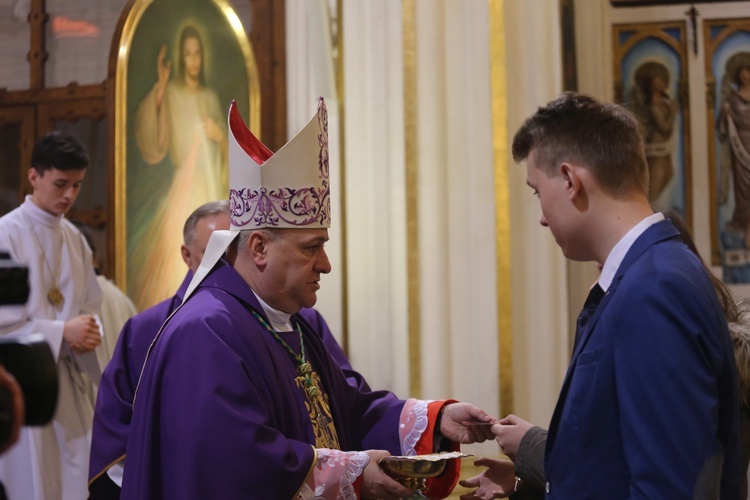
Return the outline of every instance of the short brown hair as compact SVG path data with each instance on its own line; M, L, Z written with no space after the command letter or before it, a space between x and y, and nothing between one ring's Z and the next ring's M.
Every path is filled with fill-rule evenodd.
M615 104L603 104L589 96L568 92L538 109L534 115L526 119L514 136L512 150L514 160L519 163L526 160L533 149L538 167L548 175L554 175L559 165L566 161L580 164L589 169L602 188L609 194L618 198L635 190L647 192L649 178L643 140L640 134L637 122L626 109Z

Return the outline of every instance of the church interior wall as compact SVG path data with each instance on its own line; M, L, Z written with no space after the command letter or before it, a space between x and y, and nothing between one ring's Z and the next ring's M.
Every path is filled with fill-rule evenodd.
M593 264L565 262L549 231L539 226L539 204L525 184L525 169L514 164L508 150L513 134L524 118L563 90L560 1L467 0L321 0L286 0L285 39L286 89L283 96L284 134L293 134L307 119L319 94L327 98L331 124L331 154L334 222L329 245L334 271L323 280L319 306L353 361L373 385L427 398L451 396L472 401L498 415L512 411L542 426L549 421L567 365L575 317L597 272ZM51 22L47 29L49 60L46 73L47 87L91 86L89 98L105 103L110 42L125 1L46 0ZM681 20L690 26L689 4L616 9L606 0L574 0L578 90L605 100L614 100L612 24ZM693 182L691 194L694 236L703 257L711 254L709 174L702 30L688 34L697 37L698 50L687 59ZM31 91L29 26L25 18L36 1L0 1L0 121L12 106L7 93ZM490 57L493 40L489 22L500 4L505 56L504 96L493 95ZM749 17L750 2L697 3L698 20ZM509 241L497 241L495 182L508 186ZM93 141L106 142L106 107L100 117L77 126ZM496 257L506 244L511 258L509 301L498 289L502 271ZM247 32L252 32L252 1L231 0ZM7 157L1 179L11 196L24 186L10 172ZM511 348L512 379L501 380L501 349ZM492 118L501 108L508 120L498 144ZM91 185L89 204L106 206L107 191ZM95 238L112 259L111 243L102 229ZM513 330L502 332L498 316L509 315ZM502 383L510 384L512 398L503 402ZM737 294L750 294L749 285L732 287ZM476 450L492 455L487 445ZM8 133L0 144L14 140Z

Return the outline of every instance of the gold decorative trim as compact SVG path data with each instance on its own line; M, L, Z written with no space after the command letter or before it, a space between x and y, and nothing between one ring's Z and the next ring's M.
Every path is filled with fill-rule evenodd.
M135 30L147 8L154 0L137 0L130 5L130 10L121 14L126 16L118 45L115 74L114 121L115 126L114 141L114 171L115 187L114 191L115 221L115 280L120 288L127 289L127 243L126 239L127 209L127 177L125 168L127 160L127 96L128 60ZM260 86L256 60L246 33L239 18L227 0L212 0L224 16L232 30L245 59L248 81L249 127L258 138L261 132L260 93Z
M346 191L346 164L345 147L346 141L345 126L344 55L344 44L343 0L336 0L336 18L337 22L336 29L336 85L338 104L339 148L340 184L340 198L341 250L341 276L342 296L341 300L342 312L342 347L345 353L349 356L349 304L348 269L347 220L345 207L347 203Z
M132 39L135 29L145 9L152 0L146 0L133 3L128 13L122 31L118 48L115 77L115 104L114 163L115 188L114 192L115 204L115 280L121 289L126 289L127 270L126 231L127 219L126 215L127 207L126 201L127 183L125 168L127 156L127 131L126 108L127 82L127 62Z
M509 156L507 118L506 62L504 19L504 0L488 0L489 4L492 114L495 209L497 307L499 380L499 390L500 412L504 414L513 413L513 363L511 275L510 220L508 161Z
M402 33L403 55L405 163L407 276L409 372L410 396L420 399L422 391L421 368L421 340L420 275L418 217L418 160L417 137L416 36L416 9L415 0L402 0Z

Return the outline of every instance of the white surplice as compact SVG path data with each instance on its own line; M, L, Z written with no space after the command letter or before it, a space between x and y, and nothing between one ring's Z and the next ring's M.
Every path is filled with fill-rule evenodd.
M95 351L84 355L74 354L63 337L64 322L82 314L98 315L102 296L94 271L91 251L80 232L66 219L54 216L37 207L28 196L22 205L0 219L0 250L7 250L13 259L29 268L30 295L25 306L0 306L0 334L10 338L32 333L41 333L50 345L57 362L59 381L58 403L53 423L43 427L23 427L18 443L0 457L0 477L10 499L39 500L80 500L88 497L87 481L93 407L86 393L88 375L92 383L98 383L101 373ZM64 304L56 307L49 302L47 294L53 285L59 267L59 279L57 285L64 297Z
M102 291L103 297L100 315L103 331L102 345L98 348L100 363L103 369L112 357L120 332L126 321L137 313L136 307L128 296L110 280L101 274L96 278Z

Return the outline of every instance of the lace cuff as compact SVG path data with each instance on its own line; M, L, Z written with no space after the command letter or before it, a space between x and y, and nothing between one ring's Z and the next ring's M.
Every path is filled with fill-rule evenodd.
M401 448L403 456L412 456L417 454L416 450L418 441L419 442L429 423L428 414L428 406L431 401L412 399L408 399L403 407L400 418L399 433L401 444Z
M311 471L308 475L297 496L297 500L329 499L356 500L358 496L358 487L355 483L369 462L369 456L363 452L346 452L332 449L318 448L316 452L316 459Z
M442 408L456 400L436 401L429 401L410 399L405 403L400 416L399 434L401 445L402 455L409 456L438 452L437 439L441 437L435 431L439 414ZM427 479L428 489L425 495L429 498L447 498L458 481L460 470L460 460L453 460L439 477ZM443 439L446 446L446 451L459 451L459 444Z

